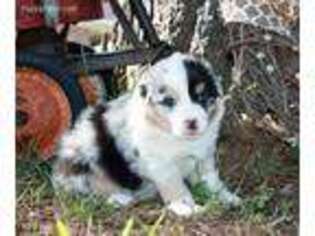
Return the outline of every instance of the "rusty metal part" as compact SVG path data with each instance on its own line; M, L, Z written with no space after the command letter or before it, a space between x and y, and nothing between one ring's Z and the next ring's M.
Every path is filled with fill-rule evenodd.
M24 67L18 67L16 71L17 87L17 106L16 110L17 120L16 140L17 144L17 151L22 152L24 148L28 148L30 143L36 144L36 150L43 159L48 159L53 155L55 146L62 133L70 126L71 120L71 109L67 98L62 89L55 80L43 72L35 69Z
M78 72L85 71L97 71L107 69L111 69L117 66L123 66L150 63L156 59L162 53L166 50L172 49L166 44L162 44L158 47L154 48L150 48L135 50L133 49L110 53L100 54L91 53L81 54L70 54L66 56L68 62L65 64L70 65L68 69L74 71Z
M78 82L79 80L79 84L82 90L86 101L88 105L95 105L100 98L101 96L98 91L97 86L89 77L90 76L80 76Z

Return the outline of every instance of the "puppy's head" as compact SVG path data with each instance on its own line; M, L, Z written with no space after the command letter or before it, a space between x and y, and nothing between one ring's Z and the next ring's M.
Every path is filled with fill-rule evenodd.
M136 93L143 102L145 117L149 123L175 136L187 139L192 139L197 138L203 134L209 125L218 105L217 100L221 94L221 88L219 83L213 74L211 68L207 63L187 55L179 53L173 53L172 55L158 62L152 66L143 73L144 78L137 84Z

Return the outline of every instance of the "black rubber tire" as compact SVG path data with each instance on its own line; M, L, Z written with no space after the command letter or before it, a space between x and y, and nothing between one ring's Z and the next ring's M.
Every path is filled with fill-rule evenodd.
M16 67L27 67L37 69L45 73L56 81L60 86L63 90L65 94L68 99L71 109L72 117L71 115L72 124L74 122L81 112L87 105L85 100L84 95L79 84L77 76L74 72L67 70L67 67L63 58L61 55L57 55L40 53L36 52L33 47L29 49L19 50L18 49L16 57Z

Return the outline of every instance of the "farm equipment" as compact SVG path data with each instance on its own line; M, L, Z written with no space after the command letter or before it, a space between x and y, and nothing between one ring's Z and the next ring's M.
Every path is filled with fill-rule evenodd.
M17 34L16 45L17 49L16 62L17 97L17 108L16 112L17 128L16 135L17 151L21 152L24 148L35 142L38 153L44 159L52 158L57 141L65 130L71 126L78 116L83 108L87 106L87 90L83 88L79 81L82 76L82 67L89 70L84 72L92 75L96 73L102 73L105 86L110 79L112 70L116 67L149 62L169 48L167 44L160 41L151 23L145 8L141 0L130 0L129 3L133 14L137 19L144 34L145 42L139 40L127 16L117 0L111 0L17 0ZM134 48L129 50L97 54L92 50L81 45L71 45L64 39L69 25L84 20L89 20L103 18L103 2L107 2L118 19L124 31L124 35ZM55 27L63 23L63 30L57 34ZM94 89L86 82L84 86ZM79 50L71 50L71 48L79 48Z

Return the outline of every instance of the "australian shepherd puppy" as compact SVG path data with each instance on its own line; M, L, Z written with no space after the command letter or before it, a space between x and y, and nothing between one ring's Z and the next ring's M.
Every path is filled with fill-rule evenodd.
M206 62L188 55L176 52L141 71L138 82L133 91L122 96L106 104L101 104L86 109L76 123L73 128L66 132L61 140L57 154L58 157L55 164L53 178L55 186L75 193L98 194L104 195L110 201L121 205L125 205L158 194L166 205L168 209L179 215L188 216L199 211L200 207L196 205L187 185L193 185L203 181L209 190L218 194L219 199L226 204L239 204L240 198L229 191L220 179L215 163L216 142L225 108L221 85Z

